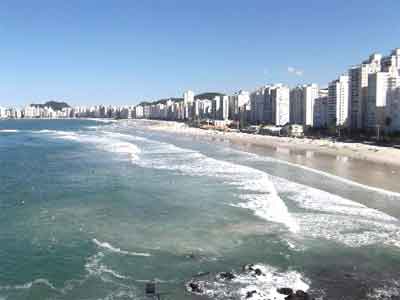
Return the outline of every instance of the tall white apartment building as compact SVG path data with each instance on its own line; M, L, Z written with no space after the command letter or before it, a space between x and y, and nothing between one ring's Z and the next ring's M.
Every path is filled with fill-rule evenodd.
M303 94L304 92L303 99L303 107L304 105L303 112L303 125L308 126L313 126L314 116L314 107L315 99L319 97L319 88L317 84L312 84L308 85L303 86Z
M6 118L7 116L6 112L6 108L0 106L0 118Z
M211 103L211 117L215 120L228 120L229 118L229 96L222 95L220 96L215 96Z
M341 75L338 79L333 81L329 83L328 92L327 123L329 127L333 125L338 126L348 126L349 98L349 75Z
M289 111L290 107L289 103L290 99L290 89L286 86L281 84L277 84L270 88L270 99L272 116L272 120L271 120L273 124L278 126L282 126L289 123Z
M368 79L367 101L366 118L366 128L370 129L374 129L378 125L382 126L384 125L386 101L388 91L389 73L387 72L377 72L375 73L369 74Z
M241 90L240 91L236 93L231 96L229 96L229 115L230 119L237 120L239 117L239 113L241 109L250 104L250 96L249 92Z
M40 108L38 107L33 106L29 105L24 108L24 117L27 118L39 118L41 115Z
M381 71L381 65L382 55L374 53L368 59L361 64L350 68L349 73L349 82L350 100L349 111L350 127L354 129L361 129L365 127L367 123L367 113L368 91L368 75Z
M184 119L190 119L192 116L192 108L194 100L194 95L193 91L189 90L184 92L183 96L184 102L183 100L184 108Z
M290 96L290 110L292 111L290 119L291 123L300 124L307 126L313 126L314 120L314 109L315 99L319 97L319 88L317 84L310 84L308 85L298 86L291 91Z
M387 56L383 57L381 61L382 71L387 72L392 72L395 70L400 70L400 48L395 48L397 49L392 50L391 54Z

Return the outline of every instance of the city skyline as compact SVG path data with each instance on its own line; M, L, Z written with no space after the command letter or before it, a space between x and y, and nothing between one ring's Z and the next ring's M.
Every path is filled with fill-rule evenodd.
M395 38L400 32L396 22L396 5L400 8L400 4L393 1L390 7L370 1L323 3L312 1L306 4L289 2L282 4L260 1L252 3L233 3L225 1L194 3L179 1L135 3L121 2L116 6L107 1L58 3L47 1L31 3L5 1L0 4L1 17L0 28L4 42L0 51L4 58L0 80L0 106L14 105L20 107L32 103L56 100L66 101L72 105L92 105L100 103L122 105L136 104L141 101L180 96L186 90L195 87L194 92L213 91L231 94L240 88L250 90L265 83L280 82L291 86L314 82L324 87L353 64L363 59L373 52L385 52L396 47ZM312 9L314 18L306 17ZM338 9L341 5L346 5L346 11Z

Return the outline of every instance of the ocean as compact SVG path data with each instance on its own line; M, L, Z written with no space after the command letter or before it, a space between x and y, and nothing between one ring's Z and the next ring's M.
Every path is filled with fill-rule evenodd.
M248 291L257 290L261 299L285 299L275 293L277 288L286 287L305 290L318 299L400 299L400 193L358 183L257 152L249 152L226 143L148 130L145 123L136 121L51 120L2 120L0 124L0 300L45 299L63 300L78 299L146 299L145 284L153 281L164 299L245 299ZM205 296L189 294L184 284L196 276L205 282ZM245 264L255 264L262 270L263 276L253 276L242 271ZM237 277L230 281L216 278L218 272L232 272ZM360 164L348 162L340 165L349 171ZM393 179L394 175L389 170L381 175ZM367 167L364 172L367 178L369 171Z

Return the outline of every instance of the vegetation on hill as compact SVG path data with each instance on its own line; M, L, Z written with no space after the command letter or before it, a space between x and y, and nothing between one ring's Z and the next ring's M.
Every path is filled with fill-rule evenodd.
M49 101L43 104L31 104L31 106L43 108L45 107L49 107L56 111L59 111L63 109L64 108L68 108L70 107L67 103L63 102L51 101Z
M170 97L172 98L168 98L160 99L156 101L148 102L150 101L144 101L138 104L141 105L145 105L164 104L170 100L174 102L179 102L185 100L182 98L178 98ZM202 100L203 99L212 99L217 96L222 96L226 95L221 93L215 92L205 92L207 93L202 93L195 96L194 99Z
M207 93L202 93L195 96L194 98L197 99L212 99L216 97L217 96L222 96L226 95L221 93L215 92L205 92Z

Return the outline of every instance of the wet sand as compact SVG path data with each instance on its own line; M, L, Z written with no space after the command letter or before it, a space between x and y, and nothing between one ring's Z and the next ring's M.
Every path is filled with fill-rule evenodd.
M337 143L327 142L319 140L317 142L307 139L297 139L282 137L276 137L253 135L242 133L228 133L187 127L183 123L160 121L143 121L148 123L148 128L157 131L174 133L188 136L194 139L227 145L239 150L245 151L278 159L294 164L328 173L337 176L365 185L395 192L400 192L400 149L389 148L365 145L356 143L352 144Z

